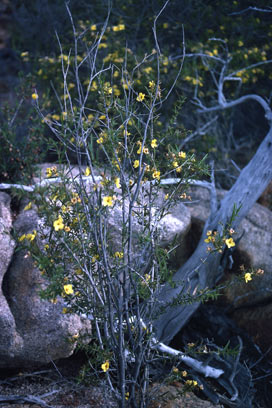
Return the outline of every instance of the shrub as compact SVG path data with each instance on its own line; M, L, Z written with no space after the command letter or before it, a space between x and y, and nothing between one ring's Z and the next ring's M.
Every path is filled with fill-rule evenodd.
M33 194L32 201L36 205L42 221L38 230L19 237L19 242L30 251L43 275L49 279L49 285L40 295L56 303L61 296L67 303L62 313L79 313L92 319L96 333L94 351L91 366L94 370L93 374L100 378L105 376L109 386L120 406L147 406L149 395L150 368L157 358L156 345L152 331L152 319L157 302L156 293L163 283L171 278L166 269L168 251L157 249L160 238L160 221L169 212L176 201L186 197L185 191L187 180L209 174L203 159L199 161L192 155L180 150L170 143L169 137L155 130L162 104L169 95L160 79L161 59L158 47L137 64L130 73L127 68L128 52L124 57L124 65L119 67L110 62L99 70L96 55L106 30L106 24L82 59L78 58L77 49L78 37L71 17L75 38L74 56L70 50L66 58L62 52L60 60L65 98L61 101L59 97L60 111L49 119L39 108L40 98L37 93L32 97L41 116L56 138L60 165L47 168L47 182ZM139 84L137 80L139 71L148 60L157 61L156 81L147 77ZM171 175L179 182L162 194L160 183L162 178L168 182ZM120 91L122 96L114 92L116 71L124 85ZM116 228L119 232L114 240L112 234L112 214L120 224ZM85 73L89 69L88 84L82 82L81 70ZM69 158L71 153L78 164L76 173ZM89 96L96 82L95 97L89 105ZM167 132L171 135L174 130L170 127Z

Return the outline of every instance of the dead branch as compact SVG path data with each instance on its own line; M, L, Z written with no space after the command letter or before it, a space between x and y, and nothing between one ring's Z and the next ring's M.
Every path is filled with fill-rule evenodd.
M217 253L207 256L207 245L204 241L207 230L215 230L222 231L222 226L226 225L230 219L234 203L237 208L241 207L232 227L236 229L246 215L272 179L272 163L271 159L272 155L272 113L270 107L264 99L257 95L246 95L234 101L208 108L201 104L201 112L208 112L231 107L251 99L257 100L265 110L265 116L269 123L271 128L252 159L248 164L241 172L237 180L231 189L222 200L217 210L212 211L205 225L199 244L191 258L176 272L173 279L176 284L176 288L172 288L168 283L158 294L160 301L160 307L166 307L165 312L158 317L155 317L153 322L157 338L167 344L187 322L199 306L199 302L191 305L168 306L174 301L177 301L179 297L182 293L188 293L193 294L195 290L200 290L209 287L213 287L222 276L223 271L221 265L224 254ZM219 92L223 92L222 87Z

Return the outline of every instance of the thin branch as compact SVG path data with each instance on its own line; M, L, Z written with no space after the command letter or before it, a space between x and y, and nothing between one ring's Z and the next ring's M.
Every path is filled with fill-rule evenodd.
M218 208L217 197L215 185L214 168L214 161L212 161L211 164L211 186L210 190L211 194L210 204L211 210L211 215L215 214Z
M13 125L13 123L17 116L21 106L24 100L22 97L21 99L12 118L8 124L8 125L10 129Z
M220 369L215 368L205 364L191 357L185 355L180 351L168 346L163 343L159 342L159 344L154 337L152 340L154 344L154 348L155 348L162 352L169 354L173 356L178 356L180 359L182 361L187 365L192 368L196 371L202 374L204 374L205 377L218 378L224 373L224 371Z
M269 122L272 121L272 112L268 104L261 96L253 94L248 94L250 95L245 95L233 101L229 102L225 102L224 104L211 107L206 107L202 104L197 104L201 107L198 109L198 113L203 113L212 112L220 110L228 109L245 102L249 100L254 100L258 102L263 108L265 111L265 117Z
M172 356L176 356L187 365L192 368L196 371L200 373L205 375L205 377L218 378L224 373L224 371L204 364L204 363L186 355L180 351L168 346L163 343L158 341L153 335L151 339L152 348L156 349L164 353L166 353ZM148 329L146 325L142 319L140 319L140 324L144 330ZM131 322L137 321L136 316L132 316L130 319Z
M245 13L249 11L254 11L261 12L270 13L272 12L272 8L270 6L268 9L264 9L252 6L249 6L249 7L243 10L235 12L229 14L229 16L235 15L239 15Z
M235 75L239 72L249 70L251 69L265 64L272 63L272 60L270 59L271 60L261 61L257 63L252 64L243 68L237 69L239 70L234 71L226 76L224 79L225 81L228 80L236 80L241 78L232 78L234 74Z
M199 135L200 136L205 134L207 130L213 123L217 121L218 117L219 116L216 116L206 123L201 127L192 133L188 136L180 143L179 148L180 149L181 149L190 141L195 137Z

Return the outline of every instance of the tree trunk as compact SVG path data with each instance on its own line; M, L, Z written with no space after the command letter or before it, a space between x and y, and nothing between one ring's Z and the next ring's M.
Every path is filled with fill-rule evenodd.
M192 294L197 290L213 287L223 274L222 267L220 267L223 255L217 252L208 255L207 250L207 245L204 241L207 230L215 230L222 231L222 226L226 225L230 219L233 209L234 204L241 208L231 227L235 229L247 214L266 187L272 179L272 126L252 159L248 164L241 172L236 182L223 198L219 206L215 211L211 212L210 216L206 223L199 243L195 251L188 261L176 272L173 279L178 285L174 289L168 284L160 291L158 295L160 306L165 307L165 311L156 318L153 323L157 338L164 343L168 344L171 340L190 318L199 306L200 302L189 305L182 305L174 306L170 304L181 293L185 295L188 293ZM158 315L158 309L155 315Z

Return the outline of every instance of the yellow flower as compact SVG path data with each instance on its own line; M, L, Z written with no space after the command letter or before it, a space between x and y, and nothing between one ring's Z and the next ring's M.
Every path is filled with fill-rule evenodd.
M166 23L163 23L163 29L167 29L168 27L168 23L164 22Z
M26 205L23 210L26 211L32 208L32 202L28 202L30 203Z
M62 59L67 62L68 60L68 56L63 54L61 54L61 56L60 54L58 58L61 60Z
M158 139L152 139L151 143L151 147L154 148L158 147L157 140Z
M84 176L89 176L91 173L91 171L89 167L87 167L84 174L86 175Z
M97 139L97 141L95 141L99 144L102 144L104 141L103 137L99 137L101 138Z
M116 96L120 96L121 92L117 87L117 86L112 87L114 88L114 95Z
M64 291L67 295L72 294L74 293L72 284L67 284L63 286Z
M147 172L151 171L150 170L150 165L146 165L145 170Z
M181 372L182 376L185 377L186 377L188 373L187 374L187 370L186 372L185 370Z
M150 274L146 274L144 275L146 282L149 282L151 278L151 275Z
M145 98L145 94L141 92L140 92L137 97L136 99L138 102L142 102Z
M106 82L104 85L104 90L106 94L111 95L113 91L112 87L111 87L109 82Z
M71 230L69 226L65 226L64 228L65 232L70 232Z
M52 120L53 119L57 121L61 120L60 119L60 116L57 114L53 114L52 116Z
M124 137L129 136L132 134L126 130L125 131L124 129L123 134Z
M181 158L185 159L186 157L186 153L182 151L178 153L178 156Z
M60 214L58 218L58 219L54 221L53 225L56 232L57 231L62 230L64 228L63 219Z
M152 91L155 87L155 83L152 79L152 81L149 81L149 87Z
M169 193L165 194L164 198L166 201L169 197L169 194L167 194Z
M178 163L179 162L175 161L172 163L174 168L177 168L178 167Z
M117 177L114 179L115 184L117 188L121 188L120 179L121 178Z
M38 95L36 92L34 94L33 92L31 96L33 100L37 100L38 99Z
M245 273L244 278L246 283L247 283L252 280L252 278L251 273L247 272L249 273Z
M129 392L126 392L125 395L125 399L128 400L129 398Z
M154 171L152 175L153 178L159 180L160 180L160 171Z
M117 258L121 258L119 259L123 258L124 255L123 252L120 252L118 251L114 253L114 257Z
M28 241L33 241L35 238L37 234L37 231L35 230L33 230L33 233L26 234L25 239L30 240Z
M107 372L109 369L109 360L105 360L107 361L101 365L101 369L105 372Z
M133 166L135 169L139 167L139 160L135 160Z
M90 26L91 31L96 31L97 27L94 23L92 26L91 24L91 28Z
M153 70L153 68L149 66L149 67L144 68L143 71L148 74L150 74Z
M228 238L230 239L226 239L225 242L228 248L234 247L235 245L235 241L234 243L233 238Z
M142 144L139 140L137 143L139 146L138 151L137 149L137 154L141 154Z
M62 112L62 118L63 120L67 119L67 112Z
M52 166L54 167L48 168L46 170L46 177L48 177L48 178L53 176L57 176L58 174L57 175L57 170L56 166Z
M113 197L109 196L105 196L104 198L103 196L102 204L103 206L107 206L112 207L113 205Z
M91 259L92 262L96 262L99 258L99 257L98 253L97 255L94 255Z
M124 24L120 24L116 26L113 26L112 29L114 32L125 30L125 26Z
M208 236L210 236L212 233L211 229L210 231L209 229L206 234Z
M24 235L20 236L18 240L21 242L25 239L26 239L26 234L22 234Z
M106 48L109 46L105 43L101 43L98 45L98 49L105 48Z
M115 166L119 171L120 169L120 168L119 164L117 160L114 160L113 162L113 166L114 164Z
M172 370L174 373L178 373L179 371L180 370L176 367L173 367Z

